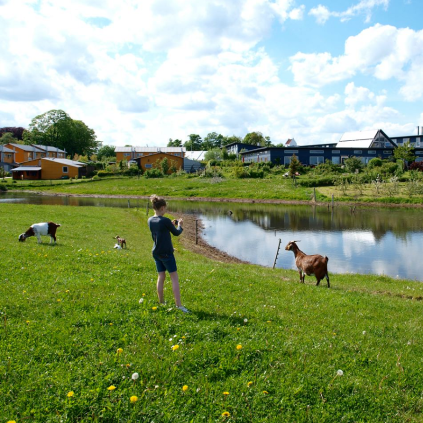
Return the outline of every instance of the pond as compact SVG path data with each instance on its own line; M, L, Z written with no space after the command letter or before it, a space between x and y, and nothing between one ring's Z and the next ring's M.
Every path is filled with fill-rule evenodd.
M387 275L392 277L423 281L423 260L420 260L420 248L423 244L423 209L357 207L354 212L348 207L337 206L333 209L321 206L305 206L258 204L169 201L169 211L176 216L180 213L190 213L198 215L204 226L203 237L209 244L245 261L270 267L273 266L280 238L281 246L275 267L295 269L294 254L283 249L290 240L299 240L299 247L307 254L318 253L329 257L329 273L354 273ZM148 200L134 199L117 199L77 197L41 196L16 193L0 194L0 202L18 202L22 203L68 205L73 206L128 207L146 208Z

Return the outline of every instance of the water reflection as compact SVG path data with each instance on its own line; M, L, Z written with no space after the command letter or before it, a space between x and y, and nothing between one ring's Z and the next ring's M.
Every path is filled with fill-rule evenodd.
M423 262L420 258L420 247L423 243L423 228L422 209L390 209L359 207L353 213L349 207L337 207L333 210L327 207L261 204L193 202L169 201L169 209L173 214L190 213L199 215L205 225L204 237L209 244L243 260L266 266L272 266L280 238L282 243L276 266L280 268L295 268L294 255L284 250L285 245L291 240L300 240L299 247L307 254L319 253L329 257L329 269L331 273L342 273L383 274L395 277L419 280L423 280ZM129 207L146 208L148 200L144 199L98 198L25 195L18 193L0 194L0 203L5 202L78 206L115 207Z

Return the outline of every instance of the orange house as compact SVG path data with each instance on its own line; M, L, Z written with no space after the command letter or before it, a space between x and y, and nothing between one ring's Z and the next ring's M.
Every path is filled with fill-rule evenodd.
M66 158L66 151L59 149L55 147L40 145L26 145L10 143L5 145L6 147L13 150L15 157L14 159L16 163L22 163L30 160L42 158L46 157L57 158Z
M24 162L18 167L12 170L13 175L13 179L35 179L52 180L73 178L85 176L87 171L86 164L79 162L66 159L46 158L42 158Z
M9 171L13 168L13 164L15 163L14 158L14 151L9 148L4 146L5 145L0 145L0 165L4 170L8 172Z
M136 160L139 158L158 153L162 153L169 154L176 157L180 157L183 159L185 156L186 147L115 147L116 161L117 163L123 160L127 160L128 162L131 160Z
M161 163L164 158L167 158L169 166L170 168L174 164L177 170L183 169L184 159L183 157L175 156L171 154L163 153L155 153L146 156L140 157L136 159L139 167L144 171L149 170L155 167L159 163ZM169 174L173 172L169 169L167 173Z

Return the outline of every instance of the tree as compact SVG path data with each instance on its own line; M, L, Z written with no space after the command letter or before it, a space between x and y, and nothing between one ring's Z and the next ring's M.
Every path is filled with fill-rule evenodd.
M81 121L73 121L68 114L62 110L51 110L33 118L29 127L29 131L24 132L24 141L28 144L39 144L53 146L65 150L72 158L75 154L90 155L94 152L98 145L96 138L95 132Z
M416 157L414 153L414 147L413 147L408 143L407 143L402 146L398 146L398 147L394 149L393 156L394 154L395 159L399 159L403 161L403 164L414 161Z
M224 160L225 152L227 157L227 153L225 148L221 149L217 147L207 151L204 156L204 160L207 161L214 160L219 161Z
M167 146L168 147L181 147L182 145L182 141L178 139L173 140L170 138L168 143Z
M265 138L261 132L252 132L247 134L244 138L243 143L258 146L264 147L271 146L271 142L270 137L266 136Z
M210 150L217 147L221 147L223 139L224 139L223 135L219 134L215 132L210 132L204 139L202 146L203 150Z
M24 140L23 139L23 133L25 132L25 128L21 127L4 127L0 128L0 137L4 136L5 133L11 133L14 138L20 141Z
M101 161L103 157L116 157L115 148L114 146L107 145L103 145L97 152L97 160L100 161Z
M289 167L289 176L293 178L295 178L297 171L298 173L301 167L301 162L300 162L295 154L293 154L291 158L290 164Z
M4 132L1 137L0 140L0 146L1 144L16 143L21 143L21 141L20 141L13 136L13 133L9 132Z
M198 151L202 150L202 139L200 135L194 134L190 134L189 136L189 140L184 143L184 148L185 146L188 151Z
M364 165L361 159L354 156L352 156L344 161L345 166L347 171L353 173L362 169Z

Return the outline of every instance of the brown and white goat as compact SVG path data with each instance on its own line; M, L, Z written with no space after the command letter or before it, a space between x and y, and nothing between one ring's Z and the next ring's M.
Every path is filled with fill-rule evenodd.
M316 286L319 285L321 280L325 277L327 281L327 287L330 288L329 275L328 276L327 264L329 260L327 256L323 257L323 256L317 254L313 255L307 255L299 249L296 243L297 241L290 241L284 249L288 251L293 251L295 258L295 262L297 267L299 271L300 278L300 282L304 284L305 275L310 276L314 275L317 281Z
M41 241L41 236L45 236L50 235L50 244L52 241L56 242L56 229L62 225L51 222L44 222L42 223L33 224L25 233L22 233L19 237L19 242L23 242L29 237L36 236L39 244Z
M113 238L116 239L118 244L121 248L124 248L124 245L126 249L126 240L117 235L117 236Z

